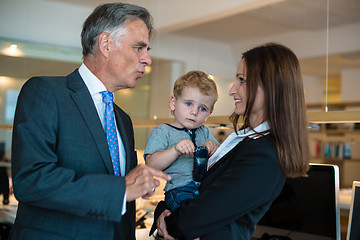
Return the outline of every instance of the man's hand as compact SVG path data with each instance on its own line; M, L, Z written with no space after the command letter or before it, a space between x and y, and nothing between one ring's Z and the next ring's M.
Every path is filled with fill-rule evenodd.
M155 177L162 178L167 181L171 181L170 175L158 170L152 168L146 165L139 165L132 170L125 176L126 186L126 199L128 202L134 200L139 197L146 196L151 196L154 192L153 190L160 185L160 181L154 178Z

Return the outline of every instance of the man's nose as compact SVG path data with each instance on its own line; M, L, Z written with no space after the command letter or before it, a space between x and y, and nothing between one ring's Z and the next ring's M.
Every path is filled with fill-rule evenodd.
M145 52L142 54L140 59L141 63L142 63L147 66L151 65L152 61L151 57L148 51L143 51Z

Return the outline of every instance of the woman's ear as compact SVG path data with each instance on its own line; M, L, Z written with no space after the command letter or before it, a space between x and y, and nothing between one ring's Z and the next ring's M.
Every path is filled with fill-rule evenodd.
M110 34L105 32L104 32L100 34L98 38L98 47L100 52L106 57L108 57L110 52L111 42Z

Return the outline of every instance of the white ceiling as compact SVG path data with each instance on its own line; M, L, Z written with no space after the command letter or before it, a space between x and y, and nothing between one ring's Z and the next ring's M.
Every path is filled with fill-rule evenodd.
M334 27L353 23L360 22L360 0L289 0L283 1L279 0L273 4L236 14L232 12L223 13L220 18L213 20L211 18L207 21L192 25L185 24L181 27L177 26L175 31L168 30L166 31L175 34L216 41L227 43L235 42L239 39L243 40L263 37L267 35L292 31L295 29L304 30L315 30L326 29L327 15L327 3L329 3L329 26ZM93 8L102 3L107 2L102 0L50 0L54 1L74 4ZM144 6L151 6L149 2L153 5L162 4L164 0L152 0L147 2L143 0L128 0L127 2ZM172 0L166 0L170 6ZM222 1L217 1L220 6Z
M349 24L360 22L360 0L288 0L272 4L252 10L233 15L231 13L218 19L183 28L179 27L173 31L168 31L169 33L196 38L209 40L231 44L239 40L262 39L271 35L284 33L299 30L317 31ZM339 77L342 69L356 67L360 67L360 51L354 52L347 52L340 54L330 55L328 59L329 66L328 71L329 76ZM326 56L300 60L303 73L321 76L325 76L326 60ZM329 24L327 27L327 17L329 17ZM100 1L89 1L95 3ZM141 2L134 0L134 3ZM346 57L351 55L351 58Z
M261 38L270 35L298 30L317 30L326 29L327 11L327 0L288 0L238 14L231 16L225 16L221 19L208 22L187 28L174 31L175 34L183 35L230 43L239 39L244 40L248 39ZM360 22L360 0L329 0L329 26L334 27L348 24L356 22Z
M289 33L293 32L297 30L314 31L325 30L327 27L327 3L329 3L329 28L360 22L360 0L272 0L273 4L250 8L246 11L225 11L220 7L225 3L222 1L212 0L208 0L214 9L214 4L219 6L219 12L213 12L212 16L202 17L198 19L194 19L194 9L190 19L186 19L185 13L180 16L184 19L173 24L156 24L157 16L154 15L155 25L161 26L155 30L160 34L169 33L173 35L177 35L201 39L233 45L240 39L242 41L254 39L263 39L271 35ZM356 67L360 67L360 46L359 51L347 52L329 56L329 75L338 76L342 68ZM324 76L325 56L307 59L301 59L302 69L304 73L314 74L320 76ZM155 11L165 4L169 11L174 11L181 1L175 0L128 0L127 2L140 5ZM107 2L103 0L46 0L49 1L60 2L77 6L93 8L98 5ZM209 6L201 5L193 5L198 2L183 0L184 4L188 4L189 8L196 7L196 11L202 16L202 9ZM348 56L352 55L351 59L345 59L344 55ZM259 2L267 2L262 0L257 1ZM258 2L254 0L249 2Z

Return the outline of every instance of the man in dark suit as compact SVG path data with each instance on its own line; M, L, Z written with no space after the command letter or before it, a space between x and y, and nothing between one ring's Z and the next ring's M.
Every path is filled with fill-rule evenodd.
M113 158L109 150L110 146L107 142L105 112L107 106L102 100L102 92L114 92L120 89L135 87L138 79L143 76L145 66L152 64L148 51L152 27L152 18L146 9L128 4L115 3L98 6L84 23L82 32L83 60L81 67L66 77L35 77L26 82L19 95L14 123L12 153L13 186L15 195L19 202L18 210L10 239L54 239L135 239L135 199L145 195L150 195L160 183L153 176L171 180L168 175L144 165L137 166L132 123L130 117L115 104L111 104L115 116L119 161L119 174L114 175L112 162Z

